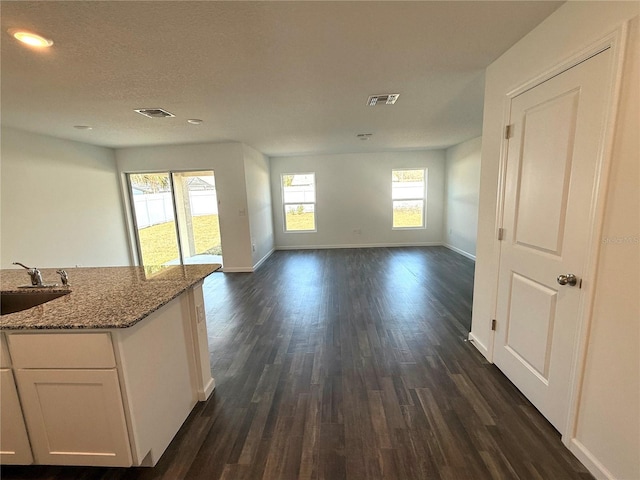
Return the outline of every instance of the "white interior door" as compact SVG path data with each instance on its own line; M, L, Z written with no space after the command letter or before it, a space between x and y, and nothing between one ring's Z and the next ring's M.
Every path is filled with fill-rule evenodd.
M567 418L569 389L578 323L578 310L581 298L581 276L585 266L590 228L592 199L604 133L612 54L607 50L512 99L510 124L513 132L508 147L503 216L504 235L501 250L497 311L495 363L562 434ZM576 275L576 285L572 286L571 278L557 277L569 274Z

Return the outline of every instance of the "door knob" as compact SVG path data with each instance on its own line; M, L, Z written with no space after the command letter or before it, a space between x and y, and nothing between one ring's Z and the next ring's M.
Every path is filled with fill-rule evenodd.
M563 285L576 286L578 281L577 277L573 274L562 274L557 277L557 283L561 285Z

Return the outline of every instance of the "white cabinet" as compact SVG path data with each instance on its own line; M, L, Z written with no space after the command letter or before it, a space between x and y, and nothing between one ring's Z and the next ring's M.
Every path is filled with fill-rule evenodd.
M22 414L20 402L17 392L11 367L11 361L4 334L0 332L0 450L0 464L16 464L20 465L29 464L33 462L29 440Z
M197 285L160 308L138 323L128 328L106 330L17 330L0 334L2 341L2 385L2 463L109 466L152 466L156 464L198 400L207 400L215 386L210 369L201 285Z
M37 464L62 465L132 466L127 430L116 368L103 370L78 369L16 369L16 377L20 392L25 419L29 430L34 457Z
M215 382L211 375L210 358L204 300L202 288L202 282L187 292L190 299L189 304L192 310L190 313L192 321L192 330L194 350L196 361L198 399L203 402L210 396L215 387Z
M8 338L14 371L22 405L23 414L29 433L35 463L59 465L132 466L131 454L115 359L109 333L24 333L10 334Z
M183 294L149 316L146 320L126 329L119 329L112 332L113 344L117 358L126 410L131 428L131 446L134 465L149 466L155 465L199 399L198 379L205 377L203 373L198 372L193 336L193 323L191 315L190 295ZM209 363L206 368L212 383Z
M22 414L20 405L11 369L3 368L0 371L0 403L2 407L0 410L0 462L3 464L10 464L27 465L33 462L29 441Z

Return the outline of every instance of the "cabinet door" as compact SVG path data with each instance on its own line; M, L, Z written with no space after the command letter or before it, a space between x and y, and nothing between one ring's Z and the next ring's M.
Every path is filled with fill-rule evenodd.
M33 463L33 459L21 408L16 389L12 373L10 369L0 369L0 463L5 464L12 464L25 465Z
M116 369L104 370L62 370L18 369L15 374L22 401L24 415L29 432L34 456L37 464L63 465L132 466L131 454L118 378Z

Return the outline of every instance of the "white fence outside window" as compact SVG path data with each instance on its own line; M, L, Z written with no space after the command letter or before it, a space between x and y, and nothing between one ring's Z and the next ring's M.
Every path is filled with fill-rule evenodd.
M133 195L137 226L139 229L171 221L174 221L174 211L170 192L164 192L160 193ZM206 190L203 191L193 191L189 192L189 196L192 216L213 215L218 213L218 207L216 191Z

